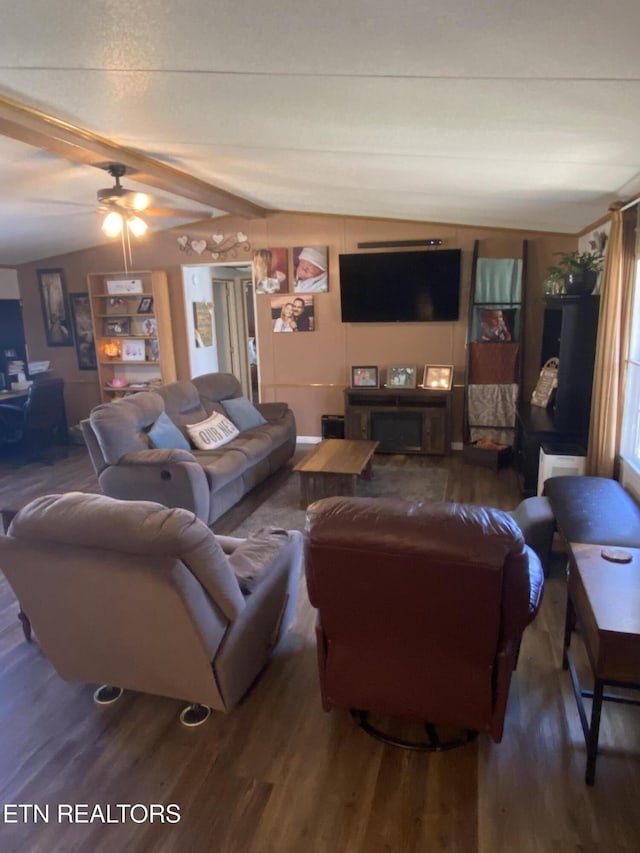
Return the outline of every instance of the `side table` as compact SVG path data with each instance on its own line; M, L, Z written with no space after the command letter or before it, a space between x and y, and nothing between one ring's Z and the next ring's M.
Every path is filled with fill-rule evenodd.
M563 668L569 670L587 749L586 784L594 785L599 736L600 719L603 701L612 701L624 704L640 705L640 701L624 696L603 692L606 686L640 690L640 549L628 548L621 549L603 545L570 543L568 591L563 654ZM580 624L594 683L593 691L581 688L570 647L571 636L577 620ZM587 719L583 697L592 698L591 720ZM627 562L612 561L603 555L622 557L625 551L632 558Z

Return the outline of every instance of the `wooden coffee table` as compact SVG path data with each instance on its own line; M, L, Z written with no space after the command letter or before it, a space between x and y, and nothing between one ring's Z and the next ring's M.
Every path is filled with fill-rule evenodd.
M594 784L602 701L606 700L635 705L640 703L626 696L604 693L605 685L640 690L640 549L631 548L615 549L605 545L570 543L570 560L563 660L563 668L569 669L587 748L586 784ZM594 679L593 691L582 690L570 649L571 635L577 619L579 623ZM628 552L632 561L624 563L613 562L602 556L608 550ZM592 698L591 720L587 720L583 697Z
M304 510L312 502L321 498L340 495L355 496L357 476L362 476L366 478L371 476L371 461L379 442L364 440L325 439L314 450L293 468L300 475L301 506Z

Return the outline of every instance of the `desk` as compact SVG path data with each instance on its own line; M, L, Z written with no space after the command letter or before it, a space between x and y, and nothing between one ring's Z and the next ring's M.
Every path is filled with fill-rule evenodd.
M0 403L11 401L15 401L21 399L25 399L28 395L28 389L23 391L0 391Z
M611 562L602 557L603 545L570 543L570 559L567 606L563 655L563 669L569 669L587 748L587 762L585 780L588 785L594 785L601 710L603 699L637 706L640 702L624 696L603 693L606 685L640 690L640 548L623 548L633 557L630 563ZM594 680L593 692L581 689L570 649L571 635L577 619L580 623L585 645ZM582 697L592 698L591 719L588 723Z

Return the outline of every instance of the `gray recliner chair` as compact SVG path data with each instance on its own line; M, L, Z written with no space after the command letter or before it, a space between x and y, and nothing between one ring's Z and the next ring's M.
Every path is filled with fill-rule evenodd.
M0 566L32 624L41 647L62 678L112 686L96 692L96 700L106 702L119 697L122 688L187 700L183 722L193 725L206 719L212 709L228 711L238 703L266 664L276 643L286 630L295 612L303 536L297 531L263 530L246 539L218 537L189 511L178 508L169 509L152 502L122 501L99 495L72 493L39 497L15 515L6 536L0 536Z

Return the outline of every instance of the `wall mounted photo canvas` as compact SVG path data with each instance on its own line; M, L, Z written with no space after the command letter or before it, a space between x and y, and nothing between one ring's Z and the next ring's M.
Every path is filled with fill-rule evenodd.
M289 293L288 248L268 248L266 249L259 249L254 253L252 265L253 279L256 294L266 294Z
M306 246L293 248L294 282L294 292L299 293L307 292L316 293L328 291L328 247Z
M49 347L64 346L73 346L70 316L63 270L59 269L42 269L37 271L45 331L46 342Z
M272 297L270 302L273 332L306 332L313 331L315 326L314 307L314 297L310 295L299 295L294 297L288 296Z
M97 360L94 335L90 309L89 297L87 293L73 293L69 295L78 365L80 370L97 370Z

